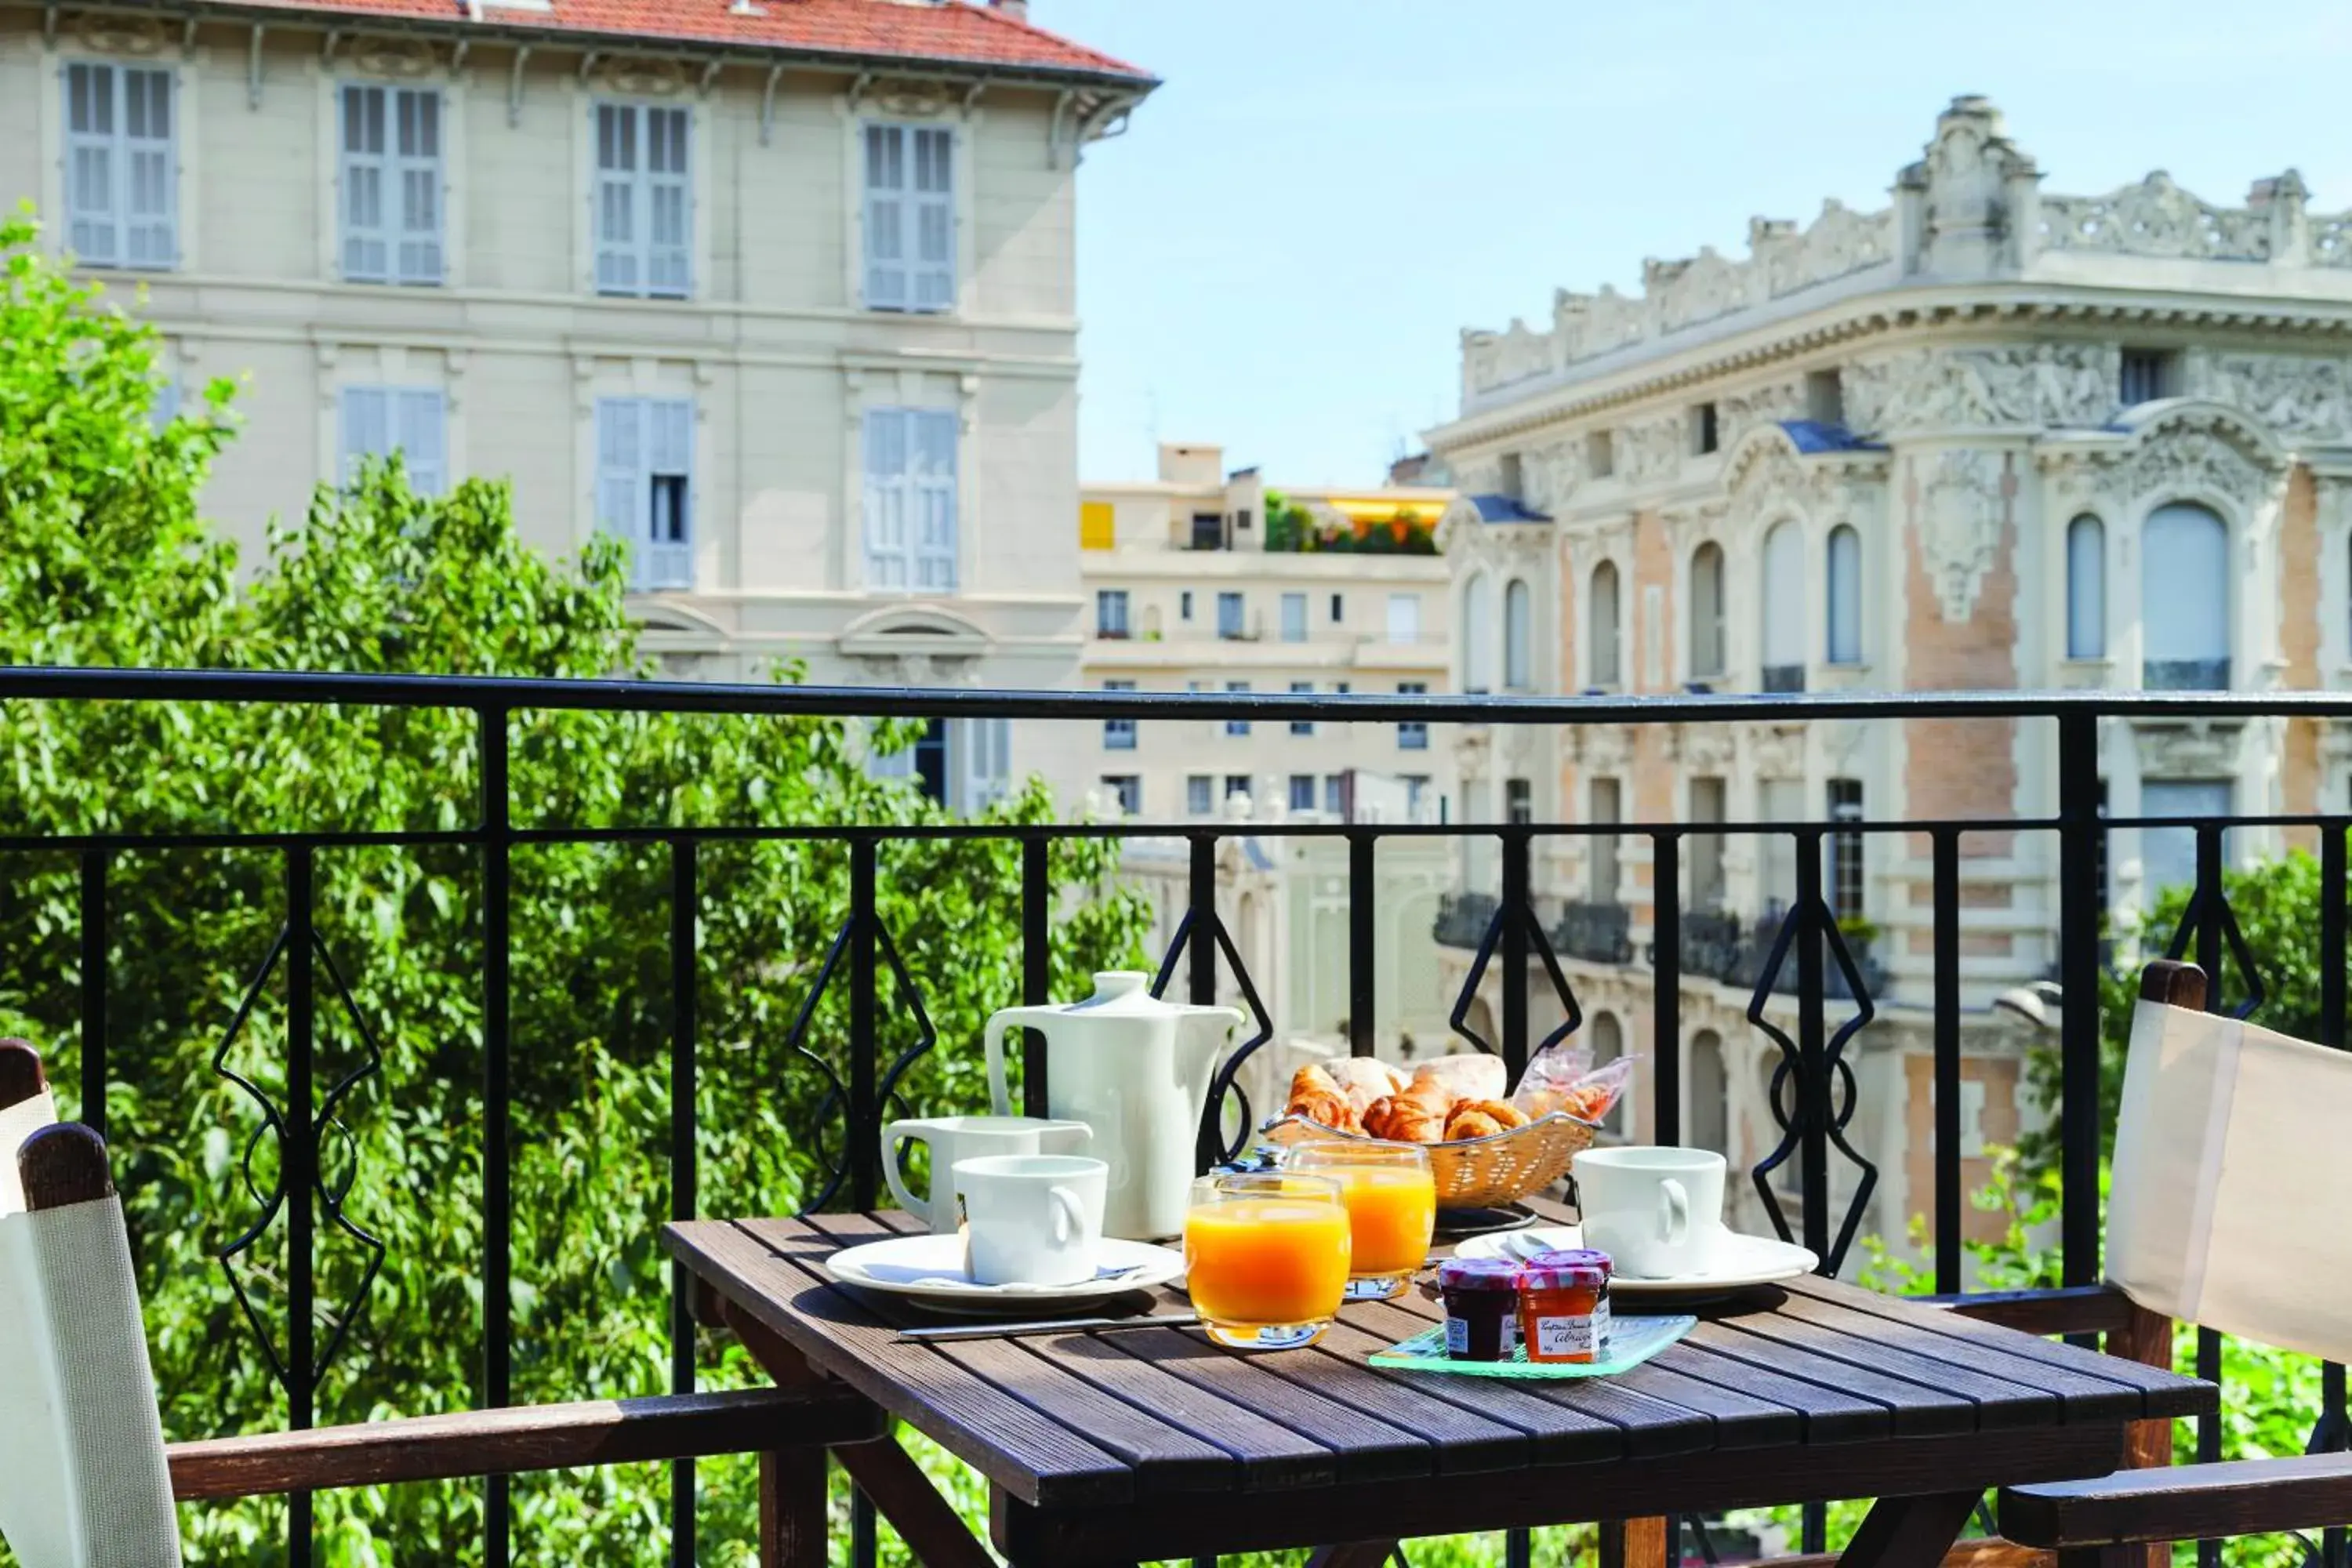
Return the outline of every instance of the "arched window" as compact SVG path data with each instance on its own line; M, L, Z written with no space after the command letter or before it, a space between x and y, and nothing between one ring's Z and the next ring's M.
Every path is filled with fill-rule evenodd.
M1531 591L1524 579L1514 579L1506 585L1504 603L1505 685L1513 691L1524 691L1532 689Z
M1791 692L1804 690L1807 653L1803 545L1801 529L1793 521L1785 520L1774 525L1765 536L1762 553L1762 685L1765 691Z
M1686 1146L1729 1154L1728 1085L1721 1037L1715 1031L1704 1028L1693 1036L1688 1049L1688 1064L1685 1076L1688 1110L1682 1142Z
M2142 541L2143 686L2150 689L2225 689L2231 686L2228 533L2222 520L2210 509L2194 503L2172 503L2157 509L2146 521Z
M2105 656L2105 530L2098 517L2085 513L2072 520L2066 534L2067 633L2067 658L2076 659L2098 659Z
M1483 694L1493 689L1493 587L1484 572L1470 577L1465 590L1463 616L1458 632L1464 650L1464 679L1465 691Z
M1623 1035L1622 1026L1614 1015L1603 1012L1593 1015L1590 1021L1591 1032L1591 1062L1596 1068L1623 1056ZM1630 1090L1619 1099L1601 1124L1612 1134L1622 1136L1627 1123L1627 1104L1631 1097Z
M1827 662L1833 664L1859 664L1863 661L1861 612L1861 542L1857 530L1848 524L1832 529L1827 542Z
M1613 686L1621 680L1619 592L1617 570L1613 563L1604 561L1594 569L1591 580L1589 613L1590 636L1589 685Z
M1726 640L1724 620L1724 559L1721 548L1712 541L1702 543L1693 554L1690 575L1690 624L1689 675L1694 680L1720 678L1726 671Z

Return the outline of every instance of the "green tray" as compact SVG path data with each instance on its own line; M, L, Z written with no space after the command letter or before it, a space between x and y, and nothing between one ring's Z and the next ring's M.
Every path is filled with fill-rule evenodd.
M1442 1323L1368 1357L1371 1364L1390 1368L1488 1377L1555 1379L1605 1376L1633 1370L1685 1336L1696 1324L1695 1316L1618 1317L1612 1321L1605 1359L1588 1363L1528 1362L1523 1345L1514 1345L1510 1360L1489 1363L1450 1359L1445 1352L1445 1329Z

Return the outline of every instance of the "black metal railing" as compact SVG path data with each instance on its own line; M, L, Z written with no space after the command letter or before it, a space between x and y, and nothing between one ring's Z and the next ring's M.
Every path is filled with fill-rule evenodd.
M1481 840L1495 858L1498 894L1448 900L1436 935L1476 951L1453 1017L1457 1032L1519 1070L1532 1051L1579 1028L1582 1016L1536 902L1536 847L1555 838L1604 835L1649 849L1651 999L1649 1101L1656 1141L1680 1141L1684 982L1733 950L1756 958L1748 1021L1775 1053L1769 1100L1777 1143L1748 1173L1771 1222L1837 1268L1846 1260L1879 1173L1847 1134L1862 1097L1850 1047L1880 1015L1877 972L1859 956L1824 897L1824 842L1834 833L1925 842L1931 976L1918 1005L1932 1028L1933 1141L1927 1219L1938 1289L1963 1289L1962 869L1967 835L2051 835L2056 841L2058 1025L2060 1236L2066 1284L2100 1277L2103 841L2110 832L2186 826L2197 835L2197 900L2175 942L2217 974L2235 925L2221 882L2223 829L2235 825L2298 828L2318 845L2320 900L2313 941L2326 1045L2347 1043L2347 827L2342 814L2156 821L2102 817L2101 724L2158 718L2352 720L2352 696L2329 693L2002 693L1549 699L907 689L265 673L16 668L0 671L0 703L220 704L459 714L474 738L451 776L474 780L472 810L427 828L357 833L332 822L269 823L238 830L87 826L34 834L0 818L0 889L29 864L78 866L79 970L68 990L81 1116L106 1130L111 1004L109 978L111 881L132 857L218 854L272 869L244 894L278 927L273 953L290 976L279 1100L255 1089L278 1159L260 1226L285 1216L285 1324L257 1321L257 1357L285 1342L278 1374L295 1425L311 1418L320 1368L376 1279L364 1269L356 1300L320 1305L320 1249L371 1241L341 1213L336 1122L362 1076L385 1096L420 1092L367 1037L358 1061L337 1073L321 1056L322 1015L355 1010L319 924L319 858L356 847L425 857L478 889L479 932L446 961L478 982L481 1232L467 1280L478 1279L481 1396L491 1406L513 1401L516 1357L515 1076L520 1066L514 1005L519 847L627 844L666 861L668 964L635 979L668 1037L670 1214L698 1212L698 1064L708 1051L696 1000L698 927L727 895L712 868L743 845L808 844L847 862L827 952L777 954L779 972L807 976L807 1005L777 1033L780 1068L829 1079L809 1156L824 1167L816 1201L871 1207L880 1189L878 1132L910 1064L972 1044L939 1038L921 1000L939 976L908 971L878 912L887 845L986 840L1017 847L1021 1002L1047 1001L1057 909L1050 859L1057 842L1151 835L1189 845L1189 911L1160 962L1156 984L1204 1002L1237 984L1255 1025L1223 1068L1202 1127L1202 1160L1227 1153L1250 1118L1234 1100L1237 1069L1273 1027L1217 904L1220 838L1249 826L855 821L753 826L685 819L549 823L514 795L509 773L518 725L563 712L699 715L745 721L796 718L983 719L1099 727L1107 719L1636 727L1842 720L1901 724L1996 719L2054 730L2055 815L1937 820L1286 825L1285 835L1343 839L1348 850L1347 1036L1358 1055L1375 1048L1381 975L1411 955L1383 951L1375 894L1381 841L1430 836ZM1731 833L1790 840L1795 898L1766 939L1722 912L1679 906L1685 843ZM673 1275L671 1378L689 1390L700 1373L681 1277ZM513 1523L507 1482L488 1482L486 1561L508 1562ZM694 1561L693 1470L678 1466L672 1508L674 1560ZM179 1105L121 1131L129 1169L140 1167L139 1136L167 1137L203 1108ZM2347 1446L2343 1375L2328 1371L2315 1446ZM839 1008L839 1074L812 1046L809 1022L822 996ZM1539 977L1559 994L1564 1022L1535 1039L1528 983ZM161 756L142 805L168 813L181 778ZM289 1562L311 1561L308 1500L290 1509ZM1023 1088L1028 1108L1044 1106L1045 1062L1033 1037ZM1488 974L1497 982L1491 1038L1465 1022ZM852 1563L872 1568L872 1514L853 1512ZM2258 1005L2261 955L2239 952L2231 973ZM1823 1549L1819 1511L1807 1518L1804 1550ZM297 754L245 759L245 765L293 768ZM2200 1372L2218 1373L2218 1344L2200 1348ZM2342 1537L2330 1535L2326 1556L2342 1568ZM913 1041L885 1060L885 1034Z
M1634 957L1632 911L1621 903L1570 900L1564 902L1550 932L1554 946L1562 955L1601 964L1626 964Z
M1441 896L1439 911L1433 927L1433 939L1440 945L1462 949L1477 949L1497 911L1498 902L1493 895L1465 891Z

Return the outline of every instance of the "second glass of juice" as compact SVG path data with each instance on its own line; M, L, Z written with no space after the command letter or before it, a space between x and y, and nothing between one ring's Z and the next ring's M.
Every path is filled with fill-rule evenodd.
M1183 1237L1191 1300L1212 1340L1234 1349L1268 1350L1310 1346L1328 1329L1341 1304L1349 1276L1350 1225L1338 1183L1318 1176L1279 1172L1211 1175L1195 1182Z
M1347 1295L1349 1300L1388 1300L1402 1295L1426 1260L1433 1238L1436 1207L1434 1179L1429 1153L1422 1146L1320 1139L1293 1145L1284 1155L1284 1170L1337 1181L1351 1226L1351 1266Z

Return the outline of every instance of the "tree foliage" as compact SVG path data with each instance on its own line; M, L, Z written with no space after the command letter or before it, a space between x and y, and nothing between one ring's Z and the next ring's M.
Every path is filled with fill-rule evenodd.
M234 1268L255 1308L249 1321L216 1254L264 1215L278 1166L259 1107L215 1068L215 1056L275 1103L286 1095L289 965L310 961L318 994L319 1091L360 1070L321 1152L326 1184L385 1252L375 1278L362 1237L320 1222L318 1341L343 1338L319 1387L322 1423L466 1408L482 1399L484 866L478 846L323 847L314 853L319 954L263 963L287 917L291 854L280 847L120 850L108 858L106 1119L131 1224L168 1433L181 1439L284 1426L289 1414L255 1328L284 1353L290 1258L280 1213ZM395 462L316 494L306 518L270 529L265 558L244 566L197 510L210 462L233 434L231 386L160 425L152 331L41 258L28 218L0 224L0 659L18 663L581 677L646 673L625 604L626 560L609 539L553 562L519 539L504 484L467 480L442 500L415 494ZM656 1238L670 1205L671 849L666 842L527 841L513 852L514 1396L530 1402L650 1394L667 1389L669 1278ZM479 819L480 722L466 710L16 701L0 704L0 806L12 833L456 833ZM821 1068L787 1051L783 1037L847 908L847 849L810 840L720 840L698 847L698 1089L702 1213L790 1212L815 1192L841 1139ZM511 799L519 827L810 826L937 821L909 783L868 775L866 736L839 720L521 712L511 721ZM908 1109L979 1108L978 1026L1020 993L1017 851L1009 842L961 838L883 846L881 913L939 1037L901 1082ZM0 1028L40 1042L71 1114L79 1076L80 861L48 851L0 855ZM641 1468L517 1482L518 1552L530 1562L666 1563L667 1472ZM463 1484L331 1494L319 1500L327 1563L478 1561L482 1489ZM1088 969L1137 961L1146 911L1108 886L1115 845L1056 844L1055 989L1067 994ZM278 1561L282 1504L185 1511L191 1563ZM702 1561L745 1561L756 1516L747 1465L705 1465ZM845 1076L845 1010L835 994L817 1007L807 1047ZM1051 821L1052 800L1035 783L984 814L1004 825ZM918 1045L910 1001L885 986L885 1053ZM739 1351L704 1343L705 1387L755 1379ZM874 743L910 744L912 724L884 724ZM229 1026L249 985L257 1000L233 1039Z

